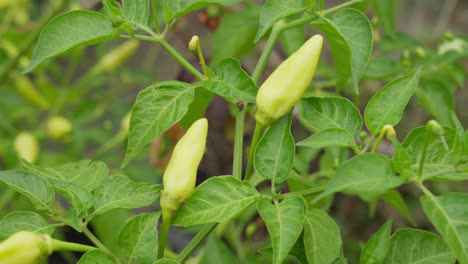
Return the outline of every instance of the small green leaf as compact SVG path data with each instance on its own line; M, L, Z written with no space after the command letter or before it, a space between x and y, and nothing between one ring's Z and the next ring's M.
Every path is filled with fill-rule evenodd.
M78 264L94 264L98 263L101 264L114 264L115 260L104 252L100 250L93 250L85 253L80 259L77 263Z
M46 221L43 217L38 214L34 212L24 211L14 211L4 217L0 222L0 242L13 234L20 231L28 231L43 234L52 234L55 228Z
M357 137L362 127L362 119L359 111L348 99L339 97L327 97L323 98L311 97L300 100L300 117L303 124L308 128L314 131L319 131L332 128L345 130L354 137Z
M373 38L371 25L367 17L357 9L341 9L333 18L333 22L345 39L350 48L351 54L351 74L354 93L359 94L358 83L369 61L372 49Z
M379 197L403 215L414 225L415 225L412 217L405 200L404 199L399 191L395 189L391 189Z
M290 112L272 125L259 141L255 149L254 158L254 165L257 172L266 179L272 180L276 183L280 183L285 180L291 171L294 164L295 152L295 146L294 139L291 133L292 112Z
M381 154L366 153L352 158L342 163L338 168L330 181L327 189L313 200L316 201L333 193L340 192L358 195L366 201L373 200L388 190L399 186L405 182L404 178L393 176L393 171L390 160L389 158Z
M128 259L129 263L136 261L151 260L156 254L156 248L158 241L158 229L157 231L158 220L160 216L160 212L156 212L156 213L140 214L128 221L120 232L118 240L121 251Z
M248 74L242 69L239 61L233 58L229 58L222 61L215 69L215 76L209 80L205 81L202 83L205 88L223 97L239 101L250 103L256 103L256 95L258 91L258 88Z
M22 159L20 163L22 169L36 174L45 178L59 180L73 183L89 191L93 190L99 186L104 178L109 174L109 170L104 162L98 161L83 160L78 162L69 163L53 168L44 168L30 163Z
M311 23L325 34L329 42L330 47L335 64L336 72L336 81L337 91L339 91L346 86L348 80L351 75L352 67L352 52L350 47L346 39L331 19L323 17Z
M272 27L274 23L285 17L302 12L308 8L306 0L268 0L263 6L261 10L259 22L260 22L260 25L254 41L256 42Z
M383 263L384 264L423 264L446 263L454 263L455 259L447 246L443 240L435 234L421 230L406 228L397 231L392 237L389 251Z
M396 172L404 175L403 172L411 168L412 163L410 154L408 152L398 140L396 137L391 137L390 140L392 143L393 148L392 165L395 171Z
M152 203L159 197L159 192L162 188L162 185L153 185L141 182L133 182L125 176L119 175L106 177L100 186L96 189L95 193L94 210L95 208L94 214L101 214L109 210L116 208L137 208L150 205Z
M224 13L220 23L212 38L212 50L211 65L216 65L226 58L233 57L240 58L249 52L253 48L256 31L258 26L259 8L255 5L244 8L238 11Z
M109 40L113 37L114 33L111 21L105 16L98 12L79 10L68 12L55 17L44 28L39 36L38 43L33 56L29 65L24 71L26 73L32 70L46 59L62 54L77 46L94 44Z
M440 196L434 196L431 194L427 194L421 197L421 202L426 215L437 230L442 236L452 252L457 258L460 264L468 264L468 212L467 208L468 200L468 193L446 193ZM452 261L439 261L433 263L453 263L453 259Z
M392 219L389 219L378 231L371 236L363 248L361 252L360 260L360 264L376 264L381 263L385 258L390 247L391 237Z
M377 92L370 100L366 107L364 116L366 125L372 135L376 135L380 132L384 125L390 125L395 126L401 119L404 109L405 108L417 87L421 71L420 68L407 76L396 79L386 85Z
M29 172L17 171L12 170L10 171L0 171L0 180L9 186L29 199L32 203L35 209L40 210L51 210L51 207L54 201L54 191L50 185L46 180L39 176L35 174Z
M266 224L270 237L273 250L273 263L282 263L296 242L302 232L305 209L305 203L301 196L287 196L284 200L279 203L273 203L268 199L264 198L259 201L257 205L257 209L260 215Z
M164 1L165 5L164 6L164 15L166 22L168 22L173 19L177 20L181 17L193 11L201 9L210 6L231 6L241 1L239 0L172 0L168 1Z
M306 254L309 264L327 264L331 263L339 256L342 245L340 230L338 226L332 218L328 214L321 210L317 209L311 209L305 214L304 225L304 245L306 249Z
M337 147L352 147L356 146L354 139L346 130L334 128L322 130L305 139L301 141L296 144L297 146L301 146L313 148Z
M125 158L122 167L126 166L131 159L135 157L138 152L155 138L168 129L183 118L187 112L190 104L194 98L194 92L192 87L186 83L174 81L168 81L152 85L139 93L133 108L130 123L130 128L128 142Z
M147 26L149 22L150 14L150 8L148 0L124 0L122 1L123 5L123 12L125 16L128 20L132 26L136 24Z
M173 224L179 226L188 226L216 222L224 222L228 221L239 214L251 205L261 197L260 193L247 182L242 182L231 176L219 176L217 177L212 177L198 186L186 202L186 204L180 208L176 216L173 220Z

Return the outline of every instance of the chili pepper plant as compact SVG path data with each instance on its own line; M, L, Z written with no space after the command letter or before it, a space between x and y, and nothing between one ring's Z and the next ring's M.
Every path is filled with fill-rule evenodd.
M1 140L0 203L0 263L173 263L306 263L319 264L358 263L367 264L452 263L468 264L468 140L466 106L455 103L467 75L468 38L447 31L429 45L396 29L395 0L353 0L349 1L299 0L242 1L238 0L106 0L83 9L73 1L57 0L46 4L41 18L31 22L27 1L0 1L2 24L0 31ZM135 72L127 63L138 53L151 68L162 69L170 66L150 54L157 48L192 77L160 77L151 72ZM218 164L204 160L209 156L226 154L233 159L218 174L200 175ZM214 153L210 143L220 126L229 151ZM189 33L180 31L186 24L196 20L205 25ZM225 113L230 123L213 117L209 111ZM156 166L147 164L148 154L156 155ZM23 29L23 34L7 30L13 25ZM179 34L185 34L181 46L176 44ZM91 48L96 46L96 55L88 56ZM420 118L410 118L415 110Z

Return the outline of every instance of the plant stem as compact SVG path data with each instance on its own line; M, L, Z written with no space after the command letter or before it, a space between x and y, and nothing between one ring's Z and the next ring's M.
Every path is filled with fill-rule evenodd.
M264 49L258 61L252 74L252 80L257 84L261 76L268 61L268 59L270 55L273 50L280 33L281 33L283 22L279 21L274 24L270 35L268 39Z
M432 130L430 126L426 126L426 136L423 147L421 158L419 162L418 177L419 180L423 179L422 178L423 168L425 163L425 159L427 151L427 148L429 144L430 139L432 135Z
M158 9L157 2L159 0L152 0L152 13L155 26L156 33L159 35L160 33L160 28L158 18L158 14L157 7Z
M67 242L59 240L53 239L52 240L52 247L54 251L71 251L84 252L97 249L96 247L75 243Z
M347 2L346 2L336 6L330 8L326 10L322 13L322 16L325 16L331 13L338 11L343 8L348 7L352 5L360 3L366 1L364 0L355 0Z
M246 115L245 107L245 105L242 109L238 109L236 113L235 122L234 148L233 159L233 176L240 180L242 179L242 169L243 147L244 127L245 113Z
M89 240L101 250L105 252L113 258L114 258L115 262L116 263L120 263L120 262L117 257L113 255L111 251L103 244L101 242L87 227L86 225L83 225L83 232Z
M248 180L251 174L253 167L253 163L255 148L258 142L262 136L264 131L266 127L261 124L257 122L256 123L254 133L250 147L248 151L248 157L244 180Z
M199 41L197 46L196 49L203 72L204 75L207 80L209 76L208 75L207 66L202 52L201 45L200 41Z
M290 192L282 194L280 194L277 196L281 199L283 199L288 196L293 195L297 195L306 196L316 194L322 192L327 188L328 184L329 183L319 183L313 187L303 190L294 192Z
M159 42L181 65L188 71L193 74L196 78L200 80L204 80L205 79L204 75L197 70L193 65L180 55L180 53L175 50L166 40L160 38Z
M163 210L162 217L162 223L161 232L159 238L158 246L157 259L159 259L163 258L165 249L167 244L167 240L169 233L172 220L172 211Z
M179 254L176 260L181 263L184 263L192 254L196 249L206 238L215 228L218 224L219 223L210 223L205 225L189 243Z
M383 139L383 138L386 134L387 130L386 129L382 129L380 132L378 137L371 151L371 153L375 153L378 147Z

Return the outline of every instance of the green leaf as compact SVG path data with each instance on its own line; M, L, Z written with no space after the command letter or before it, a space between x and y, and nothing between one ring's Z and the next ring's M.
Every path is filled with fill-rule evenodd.
M334 61L336 70L336 81L337 91L339 91L344 87L345 87L351 74L352 66L352 52L350 47L346 39L331 19L323 17L319 19L312 22L312 24L325 34L326 37L329 42L330 47Z
M136 261L141 261L149 259L156 255L156 248L158 241L158 231L157 229L160 212L156 212L157 213L140 214L129 220L120 232L118 240L121 251L128 259L129 263Z
M397 74L399 70L399 66L393 59L385 57L377 57L371 59L368 64L362 77L362 79L369 80L381 80L391 78Z
M325 191L314 199L314 202L333 193L340 192L358 195L366 201L373 200L390 189L397 187L406 181L401 177L394 177L390 160L388 157L381 154L366 153L352 158L344 162L339 166Z
M392 237L389 251L383 263L384 264L423 264L446 263L454 263L455 259L442 239L436 235L427 231L405 228L397 231Z
M445 126L453 126L453 122L450 113L455 111L455 104L453 96L448 87L441 82L437 81L426 81L420 85L416 91L416 97L426 110L435 117L435 119Z
M273 250L273 263L282 263L296 242L302 232L304 215L305 213L305 203L302 197L298 196L287 196L284 200L279 203L275 202L274 204L268 199L264 198L259 201L257 205L257 209L260 215L266 224L270 237Z
M77 263L78 264L97 264L95 263L104 264L114 264L115 262L113 258L104 252L100 250L93 250L85 253L80 259Z
M412 163L410 154L408 152L398 140L396 137L391 137L390 140L392 143L393 149L392 164L393 168L397 173L402 174L407 170L411 168Z
M308 128L315 131L319 131L333 128L346 130L349 133L354 137L357 137L362 127L362 119L359 111L348 99L339 97L327 97L323 98L311 97L300 100L300 117L303 124Z
M404 199L401 194L398 190L392 189L383 194L382 194L380 198L382 199L388 204L394 208L403 215L414 225L415 225L412 217L405 200Z
M122 167L126 166L131 159L135 157L138 152L146 145L183 118L187 112L190 104L194 98L194 92L192 87L185 83L174 81L169 81L153 85L145 89L138 94L137 98L132 110L128 143L125 158Z
M14 211L5 216L0 222L0 241L5 239L11 235L17 232L22 231L28 231L43 234L52 234L55 228L46 221L43 217L38 214L34 212L24 211Z
M95 209L94 214L101 214L109 210L116 208L137 208L150 205L152 203L159 197L159 192L162 188L162 185L153 185L141 182L133 182L125 176L119 175L107 177L96 190L95 194L94 209Z
M10 171L0 171L0 180L9 186L29 199L32 203L35 209L40 210L51 210L51 207L54 201L54 192L52 188L46 180L39 176L35 174L29 172L17 171L12 170Z
M299 13L303 11L308 8L307 1L305 0L268 0L263 6L261 10L259 22L260 22L260 25L254 41L257 42L273 25L273 24L281 19L291 15Z
M275 183L280 183L285 180L293 168L295 155L295 146L294 139L291 133L292 112L290 112L272 125L259 141L255 149L254 158L254 165L257 172L266 179L272 180Z
M460 264L468 264L468 212L467 208L468 200L468 193L446 193L440 196L434 196L430 193L420 198L425 213L433 225L442 236L454 255L456 256ZM440 261L434 263L454 263L449 261Z
M367 105L365 111L364 116L367 127L373 136L377 135L380 132L384 125L390 125L395 126L401 119L404 109L412 96L417 86L421 71L420 68L407 76L396 79L392 81L379 90L371 99Z
M256 6L250 6L252 7L245 8L235 12L229 12L224 14L216 31L214 32L212 40L212 56L210 64L212 65L216 65L226 58L233 57L239 58L248 53L254 47L254 39L258 25L259 8Z
M32 70L46 59L62 54L80 45L89 45L109 40L113 38L114 32L111 21L105 16L98 12L79 10L68 12L55 17L44 28L39 36L38 43L33 56L29 65L24 71L26 73Z
M187 129L197 120L204 117L206 111L209 105L212 101L215 95L214 93L206 89L202 86L198 86L194 85L195 87L194 91L195 91L193 100L190 104L186 114L179 122L179 125L186 129Z
M123 12L125 16L129 21L131 25L137 24L145 26L147 26L149 21L150 15L150 8L148 0L124 0L122 1L123 5Z
M390 247L391 237L392 219L389 219L377 232L372 235L364 246L361 252L360 260L360 264L375 264L382 263L385 258Z
M166 21L168 22L173 19L177 20L181 17L193 11L201 9L210 6L231 6L241 1L239 0L171 0L169 1L165 1L164 10L164 16Z
M229 58L222 61L215 69L215 76L209 80L205 81L202 83L205 88L222 97L249 103L256 103L256 96L258 88L248 74L242 69L239 61L233 58Z
M198 186L186 202L186 204L180 208L176 216L173 220L173 225L182 226L188 226L216 222L224 222L228 221L239 214L255 202L261 197L260 193L247 182L242 182L231 176L219 176L217 177L212 177Z
M456 172L454 161L454 150L450 149L448 152L445 148L441 138L432 134L427 146L422 175L422 180L451 181L460 181L468 179L468 172ZM408 135L402 144L408 152L412 162L412 172L416 175L419 169L419 165L426 142L427 133L426 130L426 126L413 129ZM443 137L448 146L451 146L455 143L456 132L453 128L444 127L444 133Z
M346 130L334 128L322 130L301 141L296 144L297 146L301 146L313 148L338 147L352 147L356 146L354 139Z
M394 9L395 11L394 4L394 0L373 0L372 2L376 12L379 19L379 21L383 28L386 33L392 36L395 35L395 24L394 17L395 19Z
M82 228L79 223L82 219L87 217L88 209L92 207L94 202L93 197L86 189L73 183L57 180L51 180L50 182L55 191L66 201L69 203L70 209L68 210L73 210L74 212L69 214L68 218L71 222L73 227L78 231L81 232Z
M88 191L92 191L100 185L102 181L109 173L109 169L104 162L98 161L83 160L78 162L69 163L53 168L44 168L30 163L24 160L21 160L20 165L23 170L31 172L46 178L70 182L82 187Z
M226 245L224 241L216 236L212 235L208 239L204 248L204 253L202 259L200 263L207 264L217 264L221 263L226 264L237 264L236 257L233 253L231 249Z
M370 58L373 43L372 28L367 16L358 10L354 9L341 9L333 18L333 22L345 39L350 48L351 54L351 74L354 92L357 94L359 93L358 84L361 77L365 70Z
M304 222L304 245L306 249L306 254L309 264L327 264L331 263L339 256L342 245L340 230L338 226L332 218L328 214L321 210L317 209L310 209L306 214Z

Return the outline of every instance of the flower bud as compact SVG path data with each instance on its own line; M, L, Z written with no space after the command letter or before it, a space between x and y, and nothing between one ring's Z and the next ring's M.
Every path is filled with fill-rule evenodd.
M171 212L176 210L182 202L184 202L191 194L195 188L197 170L205 151L207 134L208 132L208 122L206 118L202 118L193 123L191 127L187 131L183 137L179 140L174 149L170 160L163 176L163 181L164 189L161 194L161 208L165 211Z
M40 262L44 258L48 256L53 252L52 239L49 235L44 235L26 231L21 231L14 234L2 242L0 244L0 264L35 264Z
M192 37L190 41L188 46L189 50L194 51L196 51L199 45L199 37L196 35Z
M28 132L21 132L15 137L14 144L14 148L18 156L18 158L23 159L31 163L33 163L37 161L39 153L39 143L36 138L35 136Z
M72 123L67 119L61 116L54 116L49 119L47 123L47 131L49 136L54 139L57 140L63 139L69 136L72 130Z
M269 126L289 111L301 98L313 78L319 59L323 43L323 37L319 35L314 35L299 49L278 66L276 70L271 74L261 86L258 92L256 99L257 104L256 121L265 126Z

